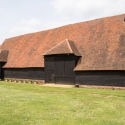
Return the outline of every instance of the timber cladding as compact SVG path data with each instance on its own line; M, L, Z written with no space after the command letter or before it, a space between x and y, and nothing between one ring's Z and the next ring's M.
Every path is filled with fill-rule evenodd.
M4 78L4 69L2 68L5 64L5 62L0 62L0 79L3 80Z
M92 85L107 86L120 86L125 87L125 71L116 71L118 70L114 71L106 71L102 70L104 71L85 71L75 72L76 74L76 82L77 84Z
M45 76L44 75L44 69L42 68L8 68L6 69L5 67L4 72L4 77L6 78L10 78L25 79L29 79L40 80L44 80Z
M56 55L46 56L44 57L45 61L45 82L48 83L60 83L75 84L75 72L73 70L75 66L75 59L76 59L74 55L73 54L69 55L68 54L66 55Z

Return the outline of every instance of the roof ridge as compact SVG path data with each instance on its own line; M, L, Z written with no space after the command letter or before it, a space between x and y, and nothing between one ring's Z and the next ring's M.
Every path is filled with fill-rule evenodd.
M67 41L68 46L71 52L72 54L73 52L73 51L70 44L68 39L66 39Z

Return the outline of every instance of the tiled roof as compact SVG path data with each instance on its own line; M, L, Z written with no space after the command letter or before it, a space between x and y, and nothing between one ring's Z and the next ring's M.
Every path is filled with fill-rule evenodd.
M75 70L125 70L125 21L124 23L125 14L121 14L123 15L111 16L113 17L107 17L100 19L93 20L69 25L53 29L35 33L28 34L7 39L3 43L1 48L9 51L8 61L4 67L7 68L12 68L10 67L16 68L16 67L20 68L27 67L44 67L44 61L43 54L60 43L66 38L72 40L78 50L82 55L81 62L80 60L78 64L75 68Z
M7 62L8 56L9 51L7 50L0 50L0 62Z
M75 45L73 41L66 39L65 40L52 48L42 55L48 55L61 54L73 54L77 56L81 56L81 55Z

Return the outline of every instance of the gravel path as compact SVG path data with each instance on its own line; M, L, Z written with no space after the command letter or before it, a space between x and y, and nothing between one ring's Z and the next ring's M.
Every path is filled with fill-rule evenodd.
M44 86L56 87L69 88L71 88L75 86L73 85L69 85L57 84L46 84L48 83L41 85Z

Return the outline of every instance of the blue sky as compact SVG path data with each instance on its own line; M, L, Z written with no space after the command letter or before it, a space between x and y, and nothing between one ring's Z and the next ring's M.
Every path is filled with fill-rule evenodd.
M125 13L125 0L0 0L0 44L7 38L8 38L28 33L41 31L57 27L64 25L80 22L84 22L85 21L103 17L121 14Z

